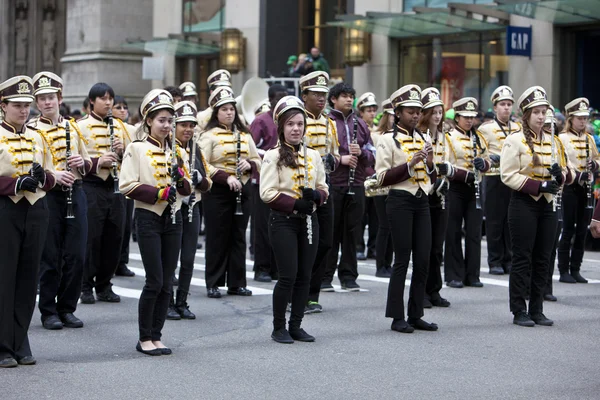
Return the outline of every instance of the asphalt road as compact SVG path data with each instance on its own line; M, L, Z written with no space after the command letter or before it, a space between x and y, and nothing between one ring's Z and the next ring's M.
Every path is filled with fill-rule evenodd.
M484 248L481 275L485 288L443 289L442 295L452 302L451 308L426 310L425 320L438 323L440 331L403 334L390 331L391 320L384 318L387 280L376 278L373 259L361 263L359 283L364 290L358 293L340 292L322 294L323 313L305 317L303 327L318 339L315 343L278 344L271 340L271 293L273 285L249 281L256 294L248 298L225 296L221 299L208 299L203 284L203 251L198 252L190 305L198 317L195 321L166 321L163 341L175 351L172 356L148 357L135 351L137 336L137 298L143 285L143 270L136 244L132 243L131 267L138 275L133 278L114 278L115 291L123 296L120 304L80 305L76 314L86 323L84 328L47 331L42 328L38 311L34 316L30 332L31 344L39 365L0 371L0 399L18 399L316 399L403 398L426 399L600 399L600 344L600 253L586 253L582 274L593 280L588 284L571 285L554 282L558 303L545 303L545 314L556 321L554 327L521 328L514 325L508 307L508 277L493 277L488 274ZM248 261L248 277L253 265Z

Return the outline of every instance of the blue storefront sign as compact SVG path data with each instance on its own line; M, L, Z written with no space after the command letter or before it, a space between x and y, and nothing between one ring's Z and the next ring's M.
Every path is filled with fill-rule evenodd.
M506 35L506 55L523 56L531 58L532 50L532 27L527 27L507 26Z

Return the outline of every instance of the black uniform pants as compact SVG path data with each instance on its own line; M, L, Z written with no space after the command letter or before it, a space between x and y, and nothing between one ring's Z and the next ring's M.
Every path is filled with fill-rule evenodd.
M200 215L198 201L192 207L192 222L189 221L189 212L190 208L188 204L182 203L181 209L182 221L182 235L181 244L180 265L178 290L186 293L190 292L191 281L193 276L195 259L197 248L198 236L200 229Z
M203 204L205 215L206 237L206 281L207 289L226 285L230 288L246 287L246 239L245 235L251 208L251 193L250 183L243 184L242 199L242 209L243 215L235 215L237 194L229 189L227 185L214 183L210 192L203 195Z
M278 268L279 278L274 288L273 295L273 321L274 329L277 330L285 327L285 315L287 304L291 301L290 328L298 328L301 324L307 302L312 269L316 254L319 241L319 223L313 212L311 220L312 224L312 244L309 244L307 234L307 219L303 216L275 211L271 211L269 222L269 237L272 243Z
M426 292L426 298L437 300L441 298L439 293L443 285L441 273L441 267L443 259L443 254L444 242L446 235L446 229L448 221L448 209L442 209L440 197L436 194L429 195L429 201L431 221L431 249L430 253L428 275L425 292Z
M357 250L359 253L374 254L376 253L376 241L378 229L378 219L374 201L374 197L365 197L365 203L363 216L361 222L357 228ZM368 226L368 239L365 247L364 234L366 226Z
M118 266L120 260L124 229L124 222L126 214L125 207L125 199L123 194L114 194L112 180L107 184L106 182L100 183L84 181L83 186L88 202L88 237L82 289L84 291L91 291L94 286L97 293L107 291L112 287L111 280Z
M134 204L134 199L125 198L125 206L126 214L124 224L124 233L121 247L121 251L119 265L128 265L129 261L130 242L132 233L133 220Z
M556 255L560 237L562 229L562 210L560 209L556 211L557 215L558 222L549 262L548 276L544 292L543 293L544 295L549 294L553 294L553 277L556 259Z
M446 236L444 260L445 280L447 282L454 280L470 283L479 281L480 271L482 227L483 213L481 209L476 209L475 193L474 187L465 183L453 181L447 196L447 205L449 212ZM462 244L462 233L463 219L466 227L465 244L465 252L463 257Z
M509 208L509 226L511 234L512 248L512 266L509 281L510 311L514 313L521 311L527 311L526 296L530 289L529 313L540 313L543 309L543 292L546 285L548 274L548 266L557 227L557 215L552 209L552 204L546 201L542 196L537 202L529 195L518 192L513 192Z
M488 259L488 267L502 266L507 273L511 262L510 243L510 233L508 227L508 208L512 190L502 182L500 176L484 176L485 200L486 232L487 243Z
M333 244L334 207L334 195L330 192L328 199L326 203L318 207L316 213L313 214L313 219L318 219L318 246L314 262L312 268L308 300L316 302L319 300L320 288L325 272L328 256Z
M376 265L377 269L385 267L391 267L393 258L393 247L391 237L391 233L386 211L386 204L387 196L376 196L373 197L378 219L378 226L376 242Z
M46 197L49 211L49 222L40 265L40 289L38 306L43 319L52 315L75 312L81 292L82 278L84 265L88 231L87 214L87 201L85 193L80 185L73 185L72 198L75 218L66 219L66 193L59 188L48 192Z
M160 216L149 210L137 208L138 242L146 277L144 286L140 298L138 308L139 341L160 341L172 290L172 276L176 268L181 244L182 228L182 221L181 212L176 212L176 224L172 224L170 206Z
M416 196L404 190L390 190L387 200L386 209L391 229L395 258L388 289L386 317L397 319L404 319L404 291L407 272L412 253L413 270L410 287L407 314L408 318L420 319L423 315L423 303L429 265L429 257L431 249L431 230L430 209L428 197L421 189Z
M48 210L45 198L40 199L32 206L24 197L16 204L8 197L0 195L0 243L2 243L2 262L0 262L0 360L9 357L18 359L32 355L28 337L28 331L35 306L39 267L48 226Z
M587 194L584 187L576 183L564 187L562 196L563 222L562 233L558 249L558 267L560 272L568 272L570 268L575 271L579 271L583 259L585 242L588 228L592 215L594 209L587 209ZM574 236L573 245L570 244Z
M251 235L253 235L254 263L254 272L265 272L274 277L277 273L277 266L269 238L269 221L270 209L268 205L261 200L260 195L259 185L252 183L252 201L253 205L252 220L252 226Z
M354 195L348 195L348 187L339 187L331 186L330 190L334 193L333 200L334 219L333 230L333 246L327 258L327 262L323 280L325 282L331 283L337 267L338 269L338 276L341 283L347 280L356 280L358 276L357 263L357 258L356 231L361 222L364 211L364 186L361 184L354 187ZM338 251L341 244L341 257L338 268Z

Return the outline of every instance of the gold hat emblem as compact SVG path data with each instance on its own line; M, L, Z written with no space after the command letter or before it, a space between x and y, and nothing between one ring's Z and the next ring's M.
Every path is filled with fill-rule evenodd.
M501 93L502 96L509 96L511 95L511 91L507 88L504 88Z
M290 98L292 99L287 100L287 102L286 102L288 106L295 106L299 105L298 101L296 99Z
M26 82L20 82L18 85L18 87L17 92L20 94L26 93L30 93L31 91L29 84Z
M439 94L435 92L434 93L433 91L429 93L429 101L438 100L439 100Z
M321 85L324 86L328 83L327 82L324 76L319 76L316 82L317 85Z
M184 93L192 92L194 91L192 87L190 86L185 86L184 89Z
M51 84L51 80L47 77L41 77L38 81L38 86L41 87L49 87Z
M187 105L185 106L184 106L182 111L182 115L193 115L193 111L191 107Z
M171 103L171 100L169 96L165 94L160 94L158 97L159 104L160 103Z
M538 90L535 90L533 94L533 99L536 100L541 100L545 99L545 97L544 93Z
M584 111L584 110L588 110L588 107L586 103L582 101L579 106L579 110Z
M409 95L409 99L412 100L420 100L420 97L418 91L414 90L410 90Z
M222 74L221 72L221 76L220 74L219 80L224 80L228 81L229 79L226 73L224 71Z
M476 110L475 104L472 102L468 102L465 108L468 111L472 111Z
M366 100L368 102L375 102L375 100L374 96L368 96Z
M226 90L222 90L220 95L220 99L230 98L232 97L230 93Z

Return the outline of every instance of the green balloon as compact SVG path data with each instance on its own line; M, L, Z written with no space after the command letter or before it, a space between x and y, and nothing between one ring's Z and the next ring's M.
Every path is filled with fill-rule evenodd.
M450 119L453 120L455 116L455 112L454 109L450 109L446 111L445 116L446 119Z

